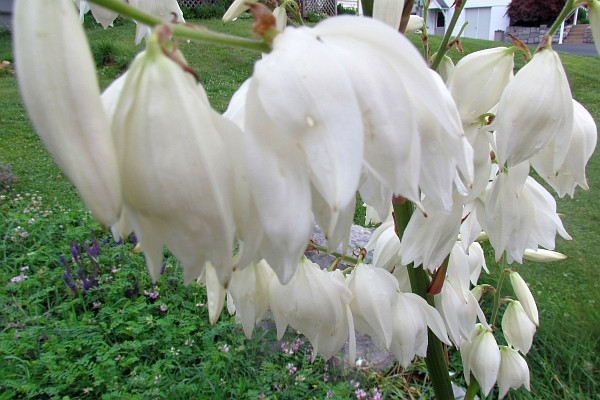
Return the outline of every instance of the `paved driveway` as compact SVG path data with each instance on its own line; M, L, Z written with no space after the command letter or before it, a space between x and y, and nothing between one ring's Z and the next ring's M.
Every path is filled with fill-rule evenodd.
M579 55L598 56L598 53L594 44L588 43L581 44L553 44L553 49L557 51L561 51Z

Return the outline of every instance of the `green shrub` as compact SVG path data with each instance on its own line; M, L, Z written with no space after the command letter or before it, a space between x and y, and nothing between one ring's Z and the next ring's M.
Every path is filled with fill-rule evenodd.
M92 44L91 50L97 67L100 68L105 66L114 65L116 62L117 52L117 48L112 42L104 41L100 41Z
M325 13L321 12L308 12L305 17L305 20L310 23L316 23L328 17L329 16Z
M192 7L182 7L183 14L185 18L190 19L220 19L224 14L232 2L229 0L215 0L217 1L200 4Z
M347 14L352 15L356 15L358 14L358 10L356 8L348 7L344 7L344 5L340 3L337 6L337 13L338 15Z

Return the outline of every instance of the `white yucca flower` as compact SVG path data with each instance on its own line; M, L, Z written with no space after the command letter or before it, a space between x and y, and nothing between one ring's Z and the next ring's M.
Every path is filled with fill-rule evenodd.
M519 301L511 300L505 312L502 321L502 330L508 344L525 355L529 351L533 342L533 338L536 330L536 326L530 319Z
M376 207L380 216L387 212L392 195L396 193L416 202L420 200L419 187L446 211L451 210L453 183L458 173L468 183L472 178L472 156L470 146L463 133L458 113L445 86L433 77L417 50L399 33L377 20L345 16L326 20L311 28L288 28L274 39L272 51L256 63L253 75L234 97L238 99L227 113L243 128L248 174L255 203L260 205L259 213L267 244L261 247L261 255L273 266L280 265L283 272L277 274L285 281L290 278L312 230L314 215L332 248L347 240L356 190L360 191L365 202ZM421 165L441 162L441 168L427 169Z
M124 208L119 224L113 229L123 237L133 230L141 242L151 275L155 280L160 272L164 244L183 263L185 281L189 282L201 275L205 263L209 261L214 265L221 282L226 284L233 269L232 251L235 228L232 210L235 192L234 168L230 160L225 136L240 136L238 128L211 109L203 88L175 62L164 54L155 34L148 42L148 49L133 62L122 84L107 90L109 98L119 97L114 112L112 128L117 150L122 186Z
M515 271L511 271L509 276L514 291L516 296L528 317L535 326L539 326L539 319L537 306L532 294L527 284L519 274Z
M453 69L452 74L446 82L451 94L455 100L463 123L471 123L478 119L481 115L490 111L498 102L503 92L513 75L515 48L497 47L471 53L461 59Z
M489 129L496 130L496 154L500 166L506 163L511 167L529 159L554 139L554 168L560 167L565 160L571 135L573 120L572 96L564 69L558 54L549 47L537 52L529 63L519 70L507 86L500 99L496 116Z
M550 250L554 249L556 233L566 239L570 239L556 211L556 203L551 194L532 178L528 176L529 170L529 163L525 162L498 175L482 201L478 203L477 217L496 252L498 260L506 250L508 264L514 261L521 263L526 249L542 246Z
M234 271L230 282L227 289L234 307L236 316L236 320L242 324L244 332L247 338L251 338L255 324L261 320L269 308L269 289L271 280L274 279L275 274L266 261L263 260L255 264L254 263L241 269Z
M442 210L436 208L427 197L423 200L423 205L427 211L427 216L420 210L415 210L409 222L403 235L400 248L400 252L402 259L402 264L407 265L413 262L416 266L420 265L434 271L440 266L455 244L459 232L463 207L459 201L455 201L449 215Z
M554 140L531 159L531 164L542 178L562 197L567 194L573 198L575 189L578 185L587 191L588 187L585 171L586 165L594 151L597 143L597 127L591 114L577 101L573 100L573 128L566 156L562 165L556 170L554 160L556 152L554 148L555 142Z
M353 295L350 305L356 329L360 333L367 334L371 337L377 347L389 349L392 340L393 310L398 299L398 283L394 276L384 269L361 263L357 265L353 271L345 281Z
M425 357L428 344L428 336L427 332L428 328L444 343L449 344L446 328L442 319L437 310L431 306L421 297L412 293L405 293L399 292L397 295L398 299L394 306L391 318L393 322L392 326L392 340L390 346L390 350L402 366L406 368L412 361L415 355Z
M485 396L487 396L495 384L497 379L500 367L501 357L499 348L491 330L478 323L473 330L471 340L464 342L460 348L464 371L464 375L467 385L470 384L471 372L479 384Z
M329 272L321 269L318 265L303 257L292 279L285 285L281 284L278 279L271 279L269 292L270 300L270 307L276 324L278 340L282 338L288 325L307 337L314 348L313 361L318 352L327 360L342 348L346 341L350 340L350 359L354 358L355 351L354 326L349 304L352 299L352 293L348 288L340 271Z
M500 357L501 359L497 382L499 390L499 398L504 398L510 389L516 389L523 386L530 392L530 375L527 363L521 355L516 351L506 346L500 346Z

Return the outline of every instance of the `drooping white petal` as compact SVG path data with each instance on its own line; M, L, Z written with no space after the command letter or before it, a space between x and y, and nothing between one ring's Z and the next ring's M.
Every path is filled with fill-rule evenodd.
M493 166L490 154L491 147L488 135L486 131L486 127L476 122L476 124L465 125L465 135L473 149L473 160L474 172L472 184L467 195L463 198L463 202L467 203L479 197L488 185L491 176L495 176L496 165Z
M501 358L498 378L499 398L504 398L510 389L516 389L524 385L529 392L530 388L530 375L527 363L521 355L516 351L506 346L500 346L500 354Z
M522 68L508 84L501 97L492 129L497 130L497 155L500 166L507 162L509 166L514 166L530 158L555 138L555 168L559 167L565 159L572 129L573 120L572 97L567 78L558 54L551 49L544 49L537 52L529 63Z
M477 316L483 315L477 300L470 291L463 292L459 285L456 284L452 278L447 278L442 288L441 293L435 296L435 306L443 319L452 343L456 346L461 346L465 341L469 341L477 320ZM485 322L485 317L483 317L481 322Z
M222 18L222 22L225 23L236 20L239 15L250 9L249 8L248 4L254 4L258 3L258 0L234 0L225 13Z
M387 76L392 77L385 97L391 101L409 105L414 114L416 124L419 132L424 132L433 127L444 131L426 132L436 138L443 136L446 140L445 147L461 150L452 155L455 161L450 161L450 165L456 165L460 168L468 169L467 162L469 158L465 151L461 138L464 134L458 113L445 86L431 77L431 72L416 49L403 35L399 35L397 31L373 19L343 16L325 20L317 25L313 33L329 43L346 43L359 42L360 46L345 47L355 49L366 49L364 55L376 53L380 61L373 65ZM376 162L388 161L384 169L372 168L379 176L389 176L386 181L393 192L416 202L420 199L415 191L412 183L406 186L407 178L405 171L413 171L421 166L422 160L415 165L398 158L389 159L379 155L379 161L366 156L364 160L372 166ZM380 133L389 141L390 134L398 135L397 128L392 124ZM406 99L396 97L403 92L410 95L407 103L403 103ZM430 136L424 139L426 145L434 146ZM378 121L378 126L386 126L381 120L373 118L373 121ZM365 137L365 151L368 152L368 138ZM472 178L468 171L464 171L464 177ZM361 58L366 62L370 58ZM404 136L411 132L403 132ZM404 88L400 92L399 86ZM359 79L366 78L361 75Z
M351 201L346 207L336 212L332 211L324 199L322 198L316 189L311 190L312 198L312 207L316 222L321 226L326 240L327 240L327 246L330 251L334 251L340 246L344 248L347 247L353 222L353 219L356 208L356 204L355 200Z
M416 294L410 293L398 293L398 299L395 305L393 313L393 326L392 341L390 346L390 350L394 355L400 364L405 367L409 365L415 355L425 356L428 343L427 336L427 327L429 326L432 330L443 342L448 343L446 330L442 320L438 313L433 307L429 306L425 300Z
M269 290L270 282L274 277L274 272L264 260L258 263L250 265L242 269L234 271L228 287L228 293L230 293L235 307L236 317L242 324L244 332L247 338L251 338L255 323L261 320L264 315L269 308Z
M531 159L532 165L543 179L556 190L559 196L562 197L566 194L572 197L574 196L575 188L579 186L586 190L588 189L585 168L596 146L597 140L597 128L593 118L589 112L577 101L573 100L574 121L572 134L565 160L558 170L554 170L554 140Z
M177 0L129 0L129 4L134 7L144 11L166 22L177 22L181 23L185 22L181 9ZM136 30L135 43L138 44L144 39L148 40L151 33L151 27L136 21Z
M206 286L207 296L207 306L209 313L209 321L211 325L216 324L223 308L226 295L226 291L222 283L219 281L216 269L211 263L206 263L204 271L204 282Z
M528 197L535 207L535 223L527 248L535 248L539 245L551 250L555 248L555 237L557 233L567 240L571 240L571 236L565 230L561 220L556 211L556 202L552 195L540 184L531 177L528 177L523 192L524 196Z
M332 273L322 270L315 263L303 258L290 282L283 286L276 278L271 280L269 292L270 298L270 307L276 323L278 338L282 337L288 325L305 335L310 341L315 351L313 358L319 352L326 360L338 352L349 337L350 321L347 312L352 295L339 271Z
M350 304L356 329L363 334L368 334L379 348L389 348L392 338L392 330L393 310L397 300L398 282L390 273L383 269L361 263L357 265L347 280L347 284L353 296Z
M437 119L422 115L419 131L421 140L422 157L419 178L419 185L424 193L437 207L442 209L447 213L451 213L453 202L453 185L455 177L459 176L466 188L472 187L474 174L473 167L473 149L462 129L459 115L452 97L444 85L443 81L437 73L431 71L430 76L432 82L436 84L439 92L439 96L451 120L442 124ZM435 164L435 168L430 167Z
M444 82L448 82L449 79L454 70L455 66L451 58L447 56L444 56L442 60L438 69L438 72Z
M372 17L385 23L391 27L397 30L399 29L405 2L404 0L375 0L373 3Z
M256 63L252 79L257 82L256 89L257 100L261 103L268 118L260 122L265 131L275 131L279 135L283 135L303 152L310 175L311 182L332 210L338 212L354 200L359 181L362 162L360 156L363 151L363 135L360 109L349 77L344 66L339 59L333 56L336 49L329 45L325 38L318 40L309 29L289 28L274 40L273 50L265 57ZM345 118L331 118L342 114ZM246 128L251 128L247 122Z
M514 261L521 262L523 254L528 245L531 234L534 228L536 211L533 203L526 196L522 196L523 188L529 172L529 163L524 163L510 169L505 173L500 173L495 179L490 190L486 194L486 198L476 203L477 207L477 217L483 229L489 236L490 241L496 252L496 258L499 260L503 253L507 251L507 258L509 263Z
M394 221L387 221L380 225L373 233L369 241L365 246L368 251L373 250L373 265L378 268L382 268L388 271L392 271L395 266L400 266L401 262L400 252L400 241L395 231Z
M246 168L254 201L257 206L259 218L265 233L260 248L260 254L272 267L282 282L289 282L305 249L314 227L311 205L311 197L309 177L305 165L304 157L300 149L288 138L270 124L263 124L268 117L255 92L257 83L253 78L249 84L245 128L242 138L246 157Z
M528 286L521 276L515 271L510 271L510 280L513 288L515 292L516 296L523 308L525 312L533 323L537 326L539 326L539 320L537 306L534 299L532 294Z
M92 2L89 6L94 17L96 21L102 25L104 29L113 26L114 20L118 17L118 13L112 10L103 7Z
M423 25L424 19L421 17L417 15L410 15L408 23L406 28L405 33L409 33L419 31L423 29Z
M14 47L16 70L22 97L34 127L59 166L74 183L87 206L102 224L111 225L117 221L121 207L121 197L116 155L108 120L103 110L94 65L88 45L71 0L20 0L15 3L14 16Z
M502 330L508 344L525 355L530 350L536 329L535 324L531 321L521 305L520 301L511 301L505 311L502 321Z
M488 112L499 100L507 84L513 76L514 60L514 48L497 47L471 53L461 59L454 68L451 76L446 83L456 102L463 123L472 123L481 115Z
M477 285L478 280L482 269L489 273L486 263L485 256L484 252L481 246L478 242L474 242L469 246L468 251L468 256L470 271L470 280L473 285Z
M460 226L462 211L462 205L456 200L449 215L443 211L435 208L426 197L422 203L428 212L427 217L419 210L415 210L403 235L401 243L400 253L402 257L402 264L407 265L412 262L416 265L421 265L433 271L439 267L445 258L450 252L456 241Z
M285 5L281 6L277 6L273 11L273 16L275 17L277 30L282 31L284 30L287 25L288 20L287 13L287 9Z

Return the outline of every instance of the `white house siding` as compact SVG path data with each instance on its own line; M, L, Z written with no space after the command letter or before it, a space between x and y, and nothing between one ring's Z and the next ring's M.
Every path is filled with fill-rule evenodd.
M509 18L505 16L510 0L471 0L466 4L464 13L458 18L456 26L453 32L454 35L457 35L465 21L470 21L465 30L462 37L467 37L490 40L494 40L494 32L498 30L505 31L509 24ZM455 10L453 7L447 8L448 2L441 0L437 3L433 0L430 7L430 12L427 19L427 23L428 31L437 34L442 34L441 30L435 30L437 14L441 12L445 14L446 25L450 21Z

